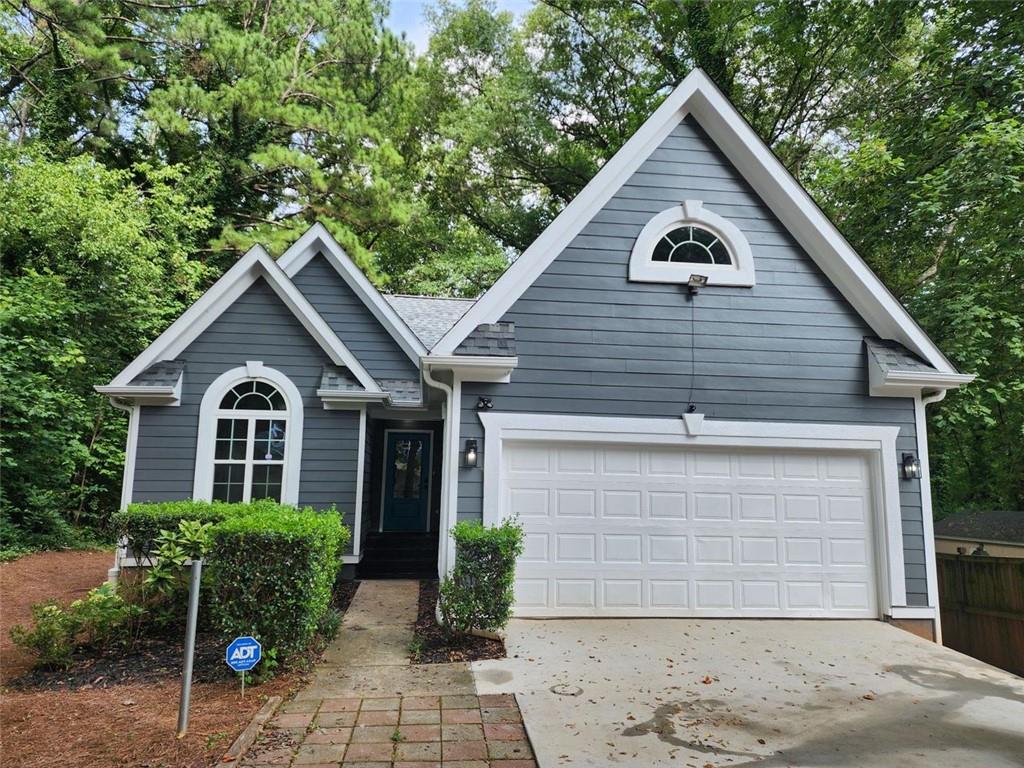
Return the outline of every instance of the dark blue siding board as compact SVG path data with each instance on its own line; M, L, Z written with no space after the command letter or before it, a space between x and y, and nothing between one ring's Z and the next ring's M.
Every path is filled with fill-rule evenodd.
M692 385L692 400L712 419L871 424L900 427L897 450L917 452L913 403L910 399L868 397L862 337L874 334L697 125L687 120L672 133L501 319L515 322L519 365L509 384L463 384L461 438L484 437L474 404L480 395L491 397L496 411L625 416L673 417L684 412ZM628 282L628 260L635 238L651 216L688 199L701 199L707 208L732 220L751 242L758 284L752 288L708 288L697 297L694 324L685 291L677 286ZM927 604L919 482L900 481L908 603ZM482 510L482 469L459 469L458 518L478 519ZM696 354L690 358L691 330Z
M418 379L419 375L417 368L386 329L381 324L326 259L318 255L309 261L292 279L295 284L337 335L373 377L380 379Z
M185 499L192 496L200 401L209 385L225 371L244 365L247 360L258 360L290 377L302 396L304 415L302 466L300 475L299 504L321 508L336 505L350 527L354 524L358 431L358 413L354 411L326 411L315 393L320 381L322 366L330 360L268 285L261 278L217 319L179 357L185 361L181 406L173 407L142 407L133 491L133 502Z

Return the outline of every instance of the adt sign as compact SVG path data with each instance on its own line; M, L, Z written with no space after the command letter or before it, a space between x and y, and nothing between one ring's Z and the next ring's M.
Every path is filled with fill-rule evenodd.
M226 663L233 670L237 672L243 672L251 670L261 660L261 644L250 635L237 638L230 643L226 651Z

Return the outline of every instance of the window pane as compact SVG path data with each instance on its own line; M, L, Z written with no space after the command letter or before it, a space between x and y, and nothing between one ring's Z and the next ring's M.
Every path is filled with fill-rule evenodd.
M708 231L697 227L692 227L692 239L708 247L709 247L718 239L715 235Z
M244 419L219 419L217 425L217 433L218 437L216 441L215 454L216 459L244 460L246 456L246 441L248 426L248 421Z
M252 501L268 498L280 502L283 470L283 466L279 464L273 465L253 465L253 481L251 497Z
M238 397L234 390L234 388L226 393L222 399L219 407L223 410L233 410Z
M732 263L731 258L726 248L722 242L718 241L709 248L714 259L714 264L723 264L727 265Z
M673 248L672 244L667 238L662 238L656 246L652 255L652 261L659 262L669 262Z
M422 456L423 440L398 440L395 445L393 497L400 499L414 499L419 498L421 490Z
M676 248L672 255L672 262L695 263L700 263L707 264L712 263L711 255L706 248L694 242L689 242L683 244Z
M271 406L270 401L263 395L259 393L248 393L240 398L236 404L235 408L241 410L270 410Z
M254 444L254 461L279 461L284 460L286 431L286 420L269 420L259 419L255 421Z
M231 502L239 502L243 500L245 466L241 464L220 464L214 466L214 478L212 498L215 500Z

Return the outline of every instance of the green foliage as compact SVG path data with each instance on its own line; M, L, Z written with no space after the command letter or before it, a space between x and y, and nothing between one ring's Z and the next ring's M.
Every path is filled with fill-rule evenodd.
M523 530L517 520L506 520L499 525L487 528L476 522L460 522L451 530L456 546L456 562L452 573L441 585L439 597L441 615L445 626L456 632L465 633L473 629L493 631L503 628L511 616L515 562L523 548Z
M3 328L0 370L3 392L0 505L6 534L23 547L64 546L73 538L68 524L102 526L117 504L125 435L125 418L91 387L107 381L195 297L206 272L199 263L189 260L197 245L195 234L206 225L207 213L188 204L188 188L174 169L136 168L139 184L128 171L109 171L85 156L58 163L39 153L0 146L0 267L0 324Z
M276 510L263 509L229 517L213 527L208 563L210 611L215 627L226 636L253 635L269 650L274 649L284 657L307 648L330 607L333 586L341 565L341 557L350 535L336 510L315 511L311 509L296 510L283 506Z
M247 504L234 504L217 501L208 502L186 499L165 502L132 504L112 516L112 525L117 537L125 539L129 549L136 557L144 558L156 557L161 538L177 543L179 534L186 536L185 546L195 547L198 543L197 539L209 536L209 528L203 524L216 524L230 516L247 514L263 509L274 510L280 506L273 501L263 500ZM194 532L194 535L185 534L184 531Z
M152 553L153 565L149 568L144 580L144 587L155 592L157 599L149 601L151 617L157 625L180 624L186 615L190 580L190 567L186 567L190 560L204 558L210 546L210 532L214 523L191 519L181 519L176 530L161 530L155 541Z
M85 598L74 601L66 609L54 600L32 606L33 628L27 629L20 624L13 627L10 634L15 643L35 656L37 667L63 669L71 666L74 652L80 647L87 646L103 649L117 643L127 643L131 636L132 623L141 615L142 609L138 606L127 603L118 595L113 585L107 583L91 590Z

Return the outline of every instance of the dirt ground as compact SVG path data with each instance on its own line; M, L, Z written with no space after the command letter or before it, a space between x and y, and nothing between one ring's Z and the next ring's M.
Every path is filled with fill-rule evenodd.
M245 700L241 700L238 682L230 681L193 684L189 734L180 741L175 738L180 681L175 678L150 683L115 685L108 687L87 686L64 690L4 690L0 702L0 763L6 768L39 768L64 765L79 768L197 768L214 764L269 695L286 695L301 682L298 675L283 675L257 688L247 688ZM11 625L29 622L31 604L52 598L69 603L103 581L112 559L110 552L50 552L35 554L0 566L0 665L7 681L28 669L31 661L13 647L8 634Z

